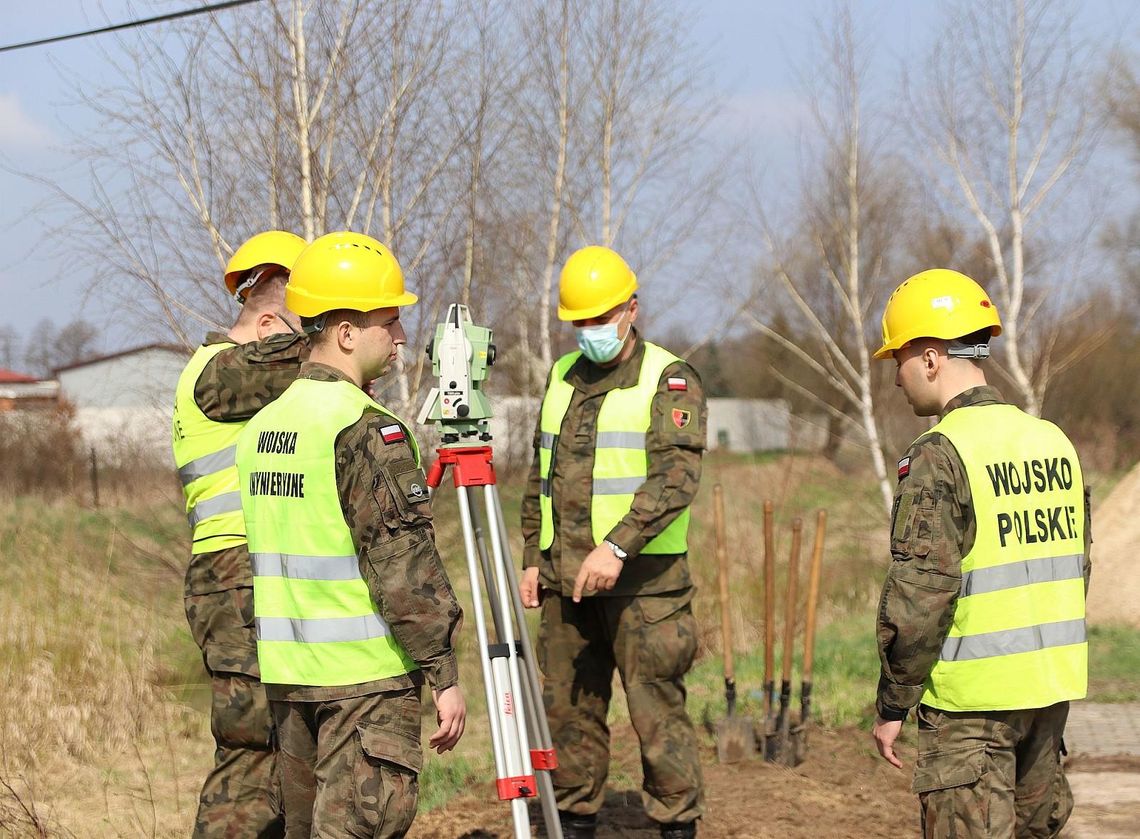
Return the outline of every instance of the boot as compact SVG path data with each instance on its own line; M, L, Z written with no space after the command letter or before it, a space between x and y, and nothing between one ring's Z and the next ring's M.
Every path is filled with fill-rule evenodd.
M559 817L564 839L594 839L596 834L597 816L592 814L585 815L560 812Z
M696 820L691 822L686 822L664 823L660 824L660 832L662 839L695 839L697 832Z

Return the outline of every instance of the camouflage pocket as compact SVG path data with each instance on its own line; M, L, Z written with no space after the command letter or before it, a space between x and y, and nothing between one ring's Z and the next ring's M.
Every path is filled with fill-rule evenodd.
M647 682L680 678L691 668L697 648L697 625L691 609L693 589L677 594L638 597L634 599L640 614L641 625L633 640L637 647L633 652L636 662L636 681Z
M418 798L418 774L422 768L422 751L419 739L401 731L360 721L356 726L361 752L354 768L353 787L353 815L347 826L351 835L358 837L402 837L409 829L415 816Z
M912 791L918 794L969 786L977 783L982 777L985 771L986 757L986 747L982 745L950 750L937 750L930 753L918 753L912 786Z

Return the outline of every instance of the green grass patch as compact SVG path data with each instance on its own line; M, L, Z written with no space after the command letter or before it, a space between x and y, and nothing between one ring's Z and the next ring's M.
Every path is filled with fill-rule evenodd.
M1140 701L1140 630L1122 626L1092 626L1089 631L1089 700L1100 702L1127 702Z
M492 789L495 775L492 757L489 752L484 755L447 754L441 757L431 754L425 764L419 778L420 788L418 807L419 812L426 812L444 805L453 797L473 787L485 788L489 793Z
M874 715L873 702L879 667L872 619L868 614L853 614L848 618L832 622L818 633L813 671L812 717L829 727L859 723L869 724ZM690 692L689 709L694 719L713 724L725 715L723 672L720 656L708 656L685 679ZM763 705L763 650L756 651L735 657L735 666L739 713L760 718ZM802 649L796 649L793 666L792 709L797 716L799 712L802 665ZM776 650L775 687L778 695L780 679L780 650Z

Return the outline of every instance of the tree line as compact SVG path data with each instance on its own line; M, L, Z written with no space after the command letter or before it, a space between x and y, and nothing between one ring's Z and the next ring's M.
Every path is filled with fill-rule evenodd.
M509 390L536 394L567 335L550 316L559 266L573 249L590 241L617 247L646 281L661 273L676 278L666 293L649 293L647 312L726 394L779 393L827 417L836 435L857 435L889 505L892 455L911 428L886 406L894 369L872 362L885 295L908 274L935 264L958 268L988 287L1005 324L994 365L1007 395L1029 410L1084 424L1122 441L1109 460L1123 462L1139 452L1134 376L1122 382L1121 350L1137 357L1137 218L1107 217L1092 186L1099 162L1139 148L1134 54L1083 40L1075 17L1081 6L1047 0L963 0L945 5L936 31L901 61L891 81L871 83L877 40L849 4L839 3L818 22L811 64L803 69L803 95L810 106L800 143L801 169L791 191L764 181L764 159L719 136L716 82L686 23L700 8L653 0L324 0L279 0L124 38L107 54L117 71L111 83L79 81L76 89L103 127L74 141L91 174L88 193L55 192L69 209L77 256L129 318L188 345L234 318L218 278L232 250L252 233L279 226L310 238L343 227L367 232L392 246L423 303L410 313L411 334L425 334L450 301L470 302L497 331ZM385 397L400 405L416 405L431 373L421 352L407 351ZM1085 269L1093 253L1118 269L1105 278ZM703 301L698 313L664 305L668 298Z

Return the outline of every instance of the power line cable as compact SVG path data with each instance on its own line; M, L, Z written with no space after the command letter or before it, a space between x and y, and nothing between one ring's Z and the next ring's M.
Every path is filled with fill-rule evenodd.
M74 39L174 20L204 13L224 10L261 1L262 0L226 0L226 1L195 8L127 22L90 30L20 43L0 46L0 53L26 48L45 45Z

